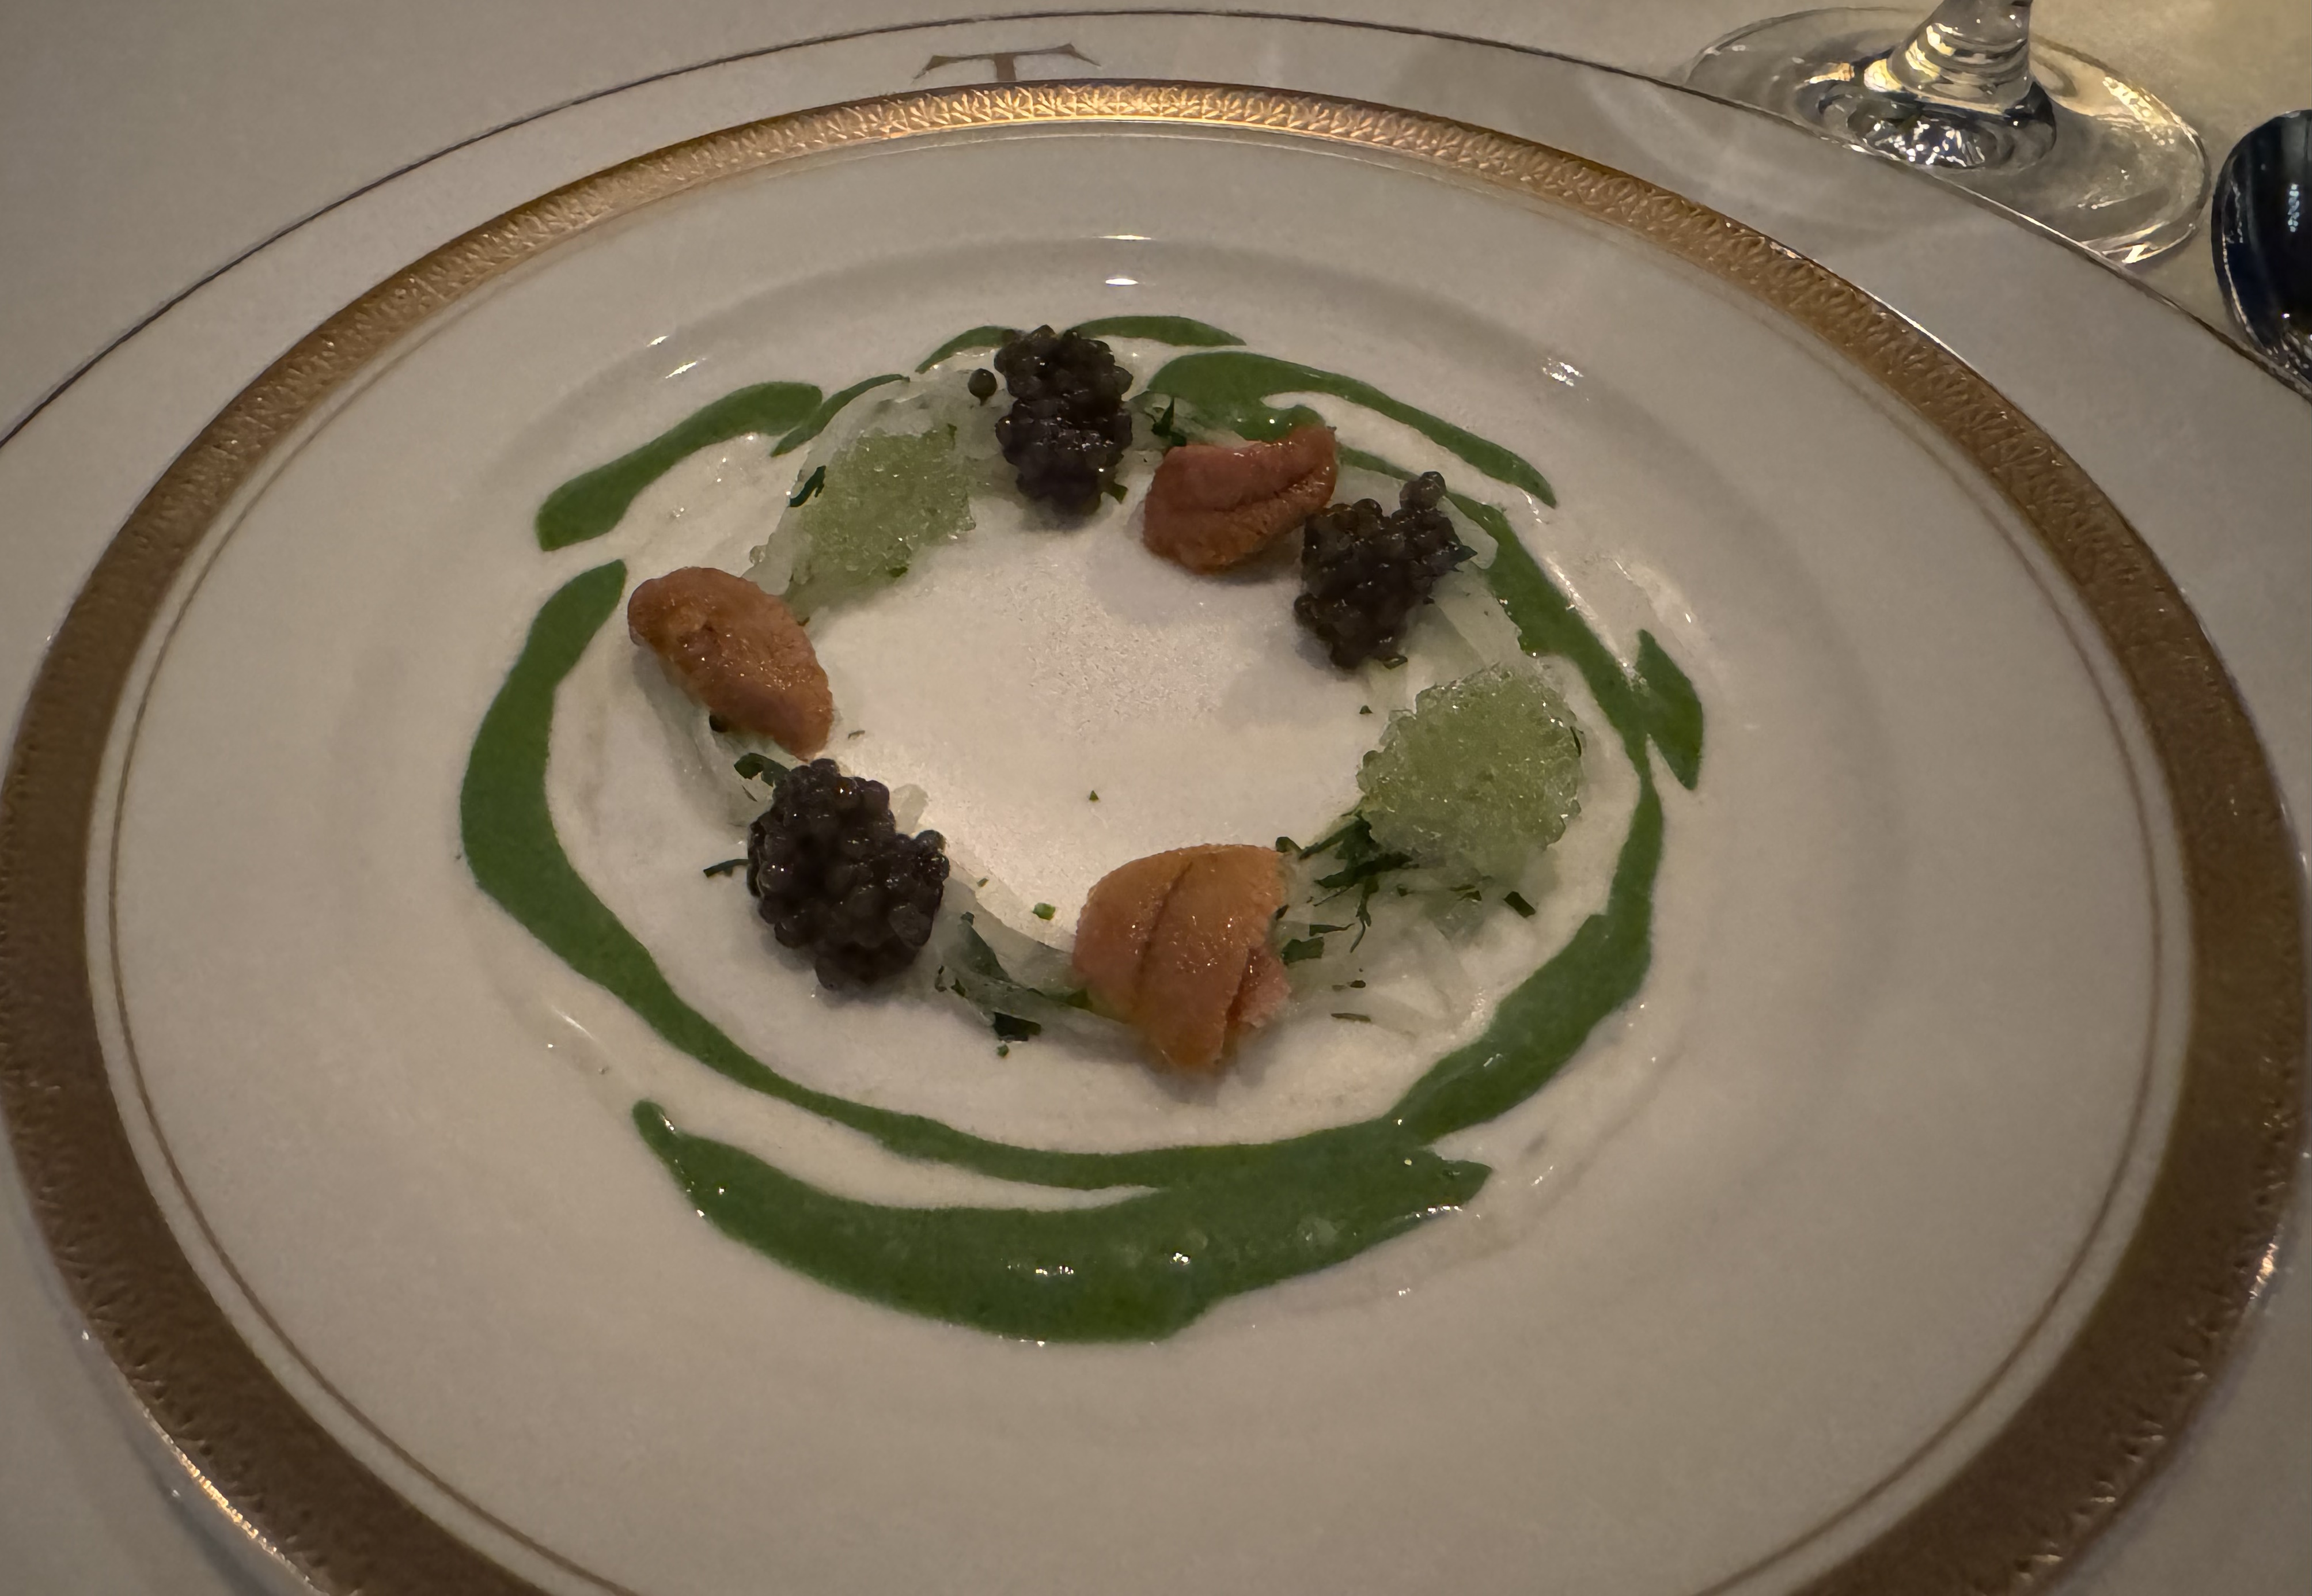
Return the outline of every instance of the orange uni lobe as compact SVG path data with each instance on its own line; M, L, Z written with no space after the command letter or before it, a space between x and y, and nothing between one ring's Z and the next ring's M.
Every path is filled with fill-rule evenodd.
M656 653L671 678L688 696L738 730L771 737L789 751L805 757L819 751L832 729L832 694L808 635L784 602L741 576L707 567L686 567L644 582L636 588L626 609L631 638Z
M1143 542L1152 551L1201 574L1218 572L1245 560L1327 504L1338 476L1335 437L1330 429L1311 424L1296 428L1281 440L1230 447L1196 443L1179 445L1166 453L1153 476L1144 506Z
M1139 1030L1159 1057L1173 1068L1202 1072L1217 1066L1233 1039L1273 1017L1286 995L1282 965L1268 944L1270 925L1283 896L1281 873L1274 850L1251 846L1210 845L1152 855L1124 865L1094 886L1079 922L1074 964L1098 1005Z

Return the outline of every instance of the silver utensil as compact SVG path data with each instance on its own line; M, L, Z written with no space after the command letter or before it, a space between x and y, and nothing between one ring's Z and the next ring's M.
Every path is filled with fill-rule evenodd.
M2234 321L2273 366L2308 397L2312 397L2312 110L2296 110L2271 118L2238 141L2221 168L2214 190L2211 241L2215 267Z

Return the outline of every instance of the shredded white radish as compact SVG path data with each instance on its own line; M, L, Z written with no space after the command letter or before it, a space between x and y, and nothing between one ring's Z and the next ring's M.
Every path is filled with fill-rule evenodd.
M889 797L890 810L896 829L905 833L914 833L927 804L928 795L921 786L910 783L890 789Z
M1491 534L1463 514L1448 501L1445 510L1454 525L1457 537L1474 552L1469 566L1477 570L1489 569L1499 553L1499 545Z
M1531 663L1523 650L1516 627L1484 581L1467 571L1455 570L1439 582L1432 592L1432 602L1438 614L1475 653L1481 665L1527 668Z

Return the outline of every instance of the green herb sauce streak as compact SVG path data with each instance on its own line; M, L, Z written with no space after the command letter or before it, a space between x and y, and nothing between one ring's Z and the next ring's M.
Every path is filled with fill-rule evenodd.
M1491 506L1456 494L1454 504L1501 544L1487 577L1530 653L1561 654L1580 670L1637 772L1640 791L1602 909L1502 1004L1483 1036L1440 1059L1382 1116L1279 1141L1089 1153L1019 1146L803 1086L747 1052L677 993L649 951L586 885L559 844L545 785L556 691L624 595L626 567L615 560L576 575L547 601L475 738L460 796L465 855L478 886L574 971L610 991L677 1049L737 1083L866 1135L894 1153L1029 1185L1118 1192L1114 1201L1071 1209L896 1206L843 1197L804 1182L739 1148L683 1132L652 1101L634 1107L635 1127L704 1215L731 1238L834 1287L905 1311L1012 1337L1071 1341L1149 1339L1174 1333L1219 1300L1341 1262L1472 1198L1491 1173L1484 1165L1440 1157L1430 1143L1495 1117L1537 1092L1643 983L1665 822L1647 745L1686 787L1698 779L1703 715L1690 681L1650 636L1642 636L1635 671L1625 671ZM1546 499L1546 482L1510 452L1348 378L1234 351L1176 358L1148 386L1191 403L1203 422L1271 437L1311 413L1267 408L1276 393L1327 392L1410 425L1486 475ZM726 397L640 450L559 488L539 513L540 543L553 548L607 531L638 489L688 451L740 433L805 426L823 408L817 388L770 382ZM1405 477L1389 462L1344 451L1349 462ZM949 342L947 354L993 330L984 328Z
M771 452L774 458L788 453L818 437L836 415L853 400L871 389L889 383L907 381L904 373L892 373L874 376L851 385L822 400L805 420L780 437Z
M570 479L549 495L537 513L534 529L541 549L551 551L591 539L610 531L643 489L696 451L749 433L781 434L805 424L821 402L821 390L812 384L776 381L745 387L710 403L659 436L612 461Z
M1135 338L1187 347L1214 347L1241 345L1241 338L1209 324L1186 317L1158 315L1119 315L1080 323L1067 329L1085 337ZM950 338L932 351L915 369L919 373L961 352L996 348L1015 336L1018 329L992 324L970 329Z

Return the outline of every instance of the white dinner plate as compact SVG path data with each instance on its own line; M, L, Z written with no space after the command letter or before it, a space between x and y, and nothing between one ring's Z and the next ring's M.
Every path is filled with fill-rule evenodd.
M323 1567L355 1546L396 1581L661 1592L795 1587L1274 1585L1632 1591L1943 1588L2039 1540L2126 1465L2131 1411L2185 1412L2167 1357L2180 1328L2244 1303L2287 1195L2304 1001L2294 854L2256 739L2189 611L2095 484L1967 368L1827 272L1659 189L1514 139L1315 96L1127 86L939 93L743 128L592 179L456 242L356 303L250 389L146 499L60 635L20 737L7 808L11 1126L91 1319L140 1357L155 1416L256 1529ZM1260 353L1360 379L1536 462L1554 498L1470 475L1625 666L1651 635L1693 683L1704 724L1700 770L1601 762L1548 904L1486 991L1495 1000L1604 908L1617 852L1657 786L1665 832L1643 987L1542 1090L1437 1142L1490 1171L1477 1194L1371 1250L1105 1343L969 1328L828 1285L707 1225L635 1128L636 1101L858 1204L1048 1206L1083 1198L908 1159L708 1071L494 904L461 849L460 800L478 730L543 604L614 560L613 586L702 557L732 564L793 485L752 434L688 454L598 540L541 551L532 518L549 491L742 385L903 373L958 329L1130 312L1197 316ZM1304 834L1338 811L1369 732L1353 684L1304 671L1275 583L1202 588L1139 550L1125 507L1043 542L993 526L893 596L823 629L849 763L929 790L929 813L1026 898L1072 905L1115 862L1180 843ZM1046 1042L1004 1056L947 1009L828 1004L763 948L735 883L698 875L738 835L687 792L615 625L577 653L556 698L546 797L574 868L722 1034L803 1086L1012 1144L1096 1153L1283 1136L1387 1117L1458 1035L1414 1044L1310 1017L1202 1093ZM1345 439L1417 467L1475 468L1368 407L1315 398ZM1177 350L1119 339L1146 376Z

